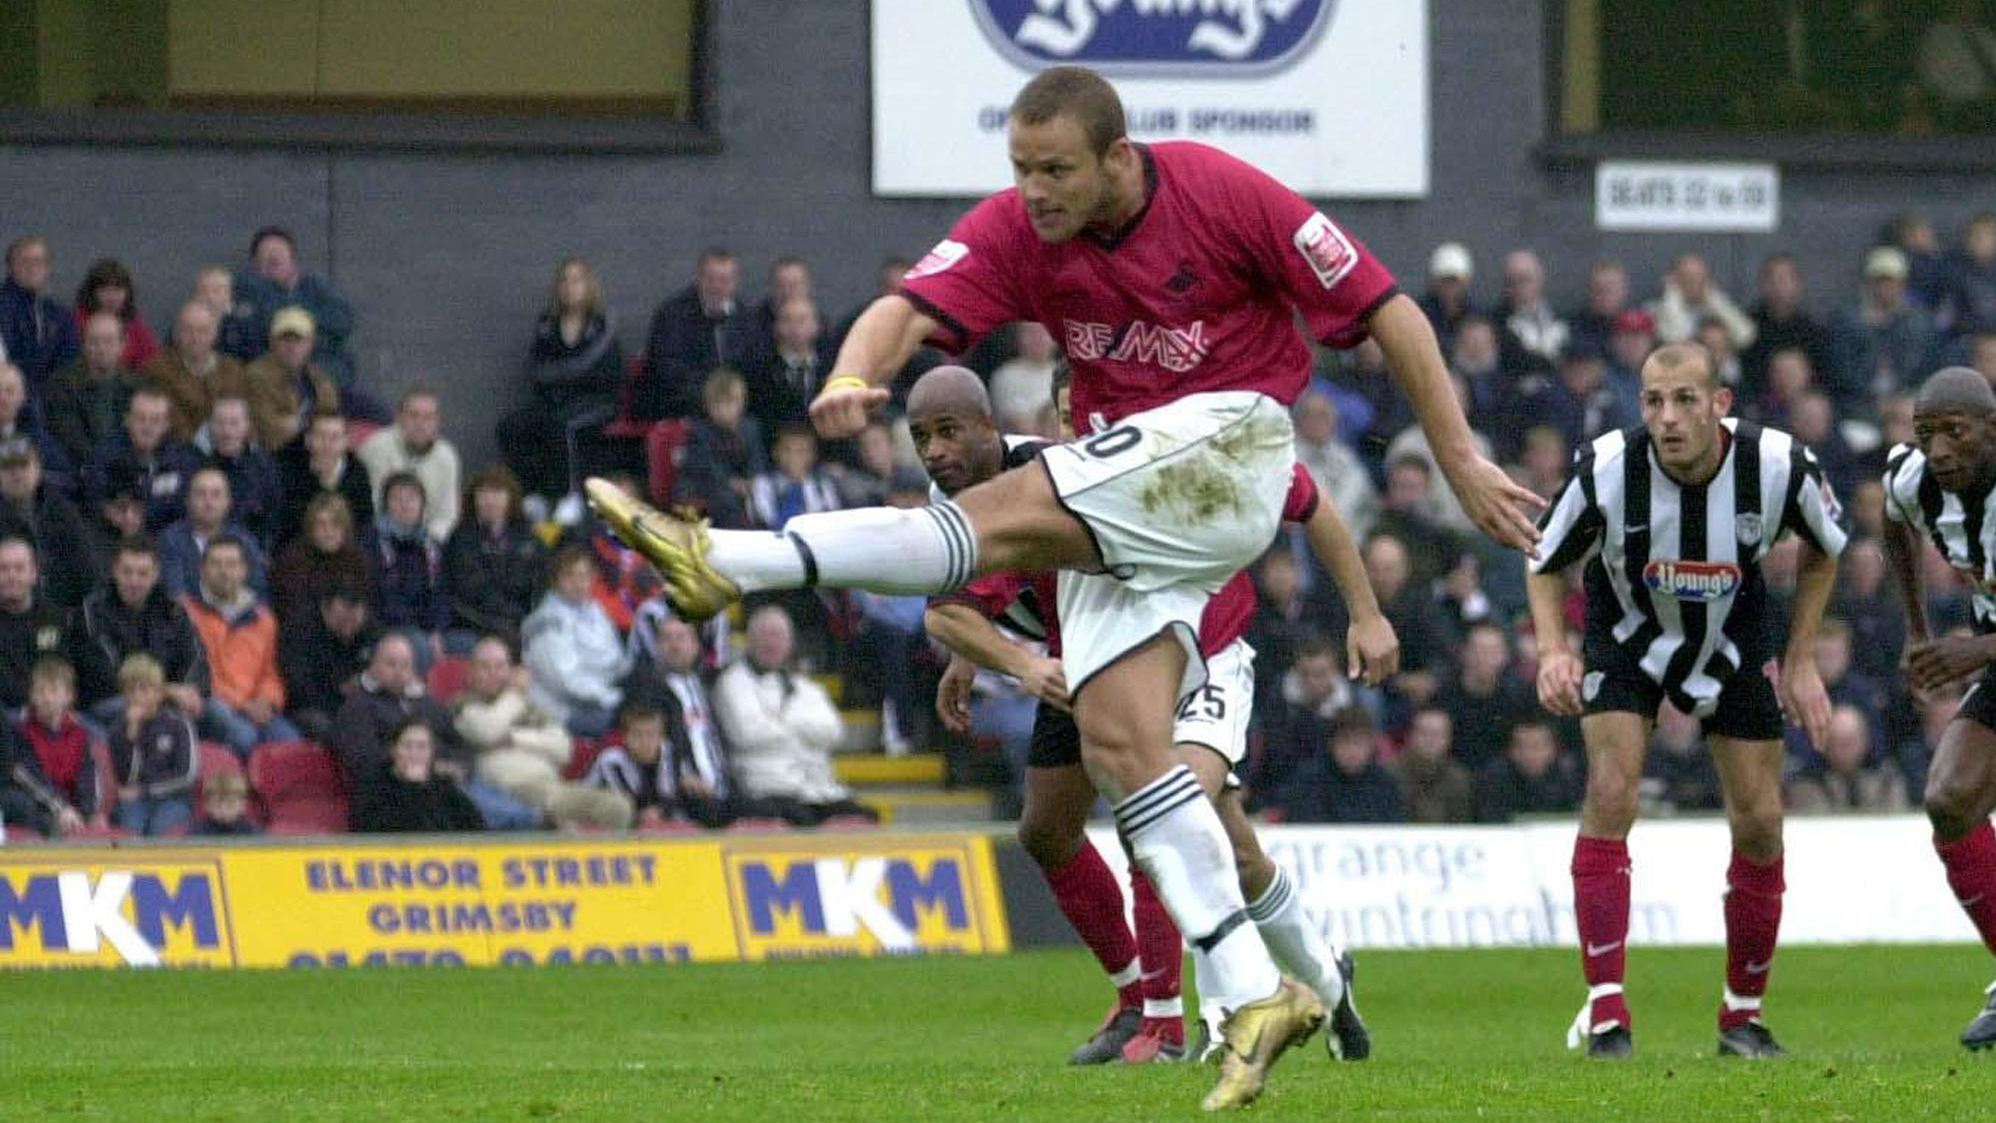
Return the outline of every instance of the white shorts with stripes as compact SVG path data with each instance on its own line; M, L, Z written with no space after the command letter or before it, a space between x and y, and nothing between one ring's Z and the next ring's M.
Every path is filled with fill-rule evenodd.
M1077 693L1096 673L1161 633L1172 632L1185 646L1189 656L1181 695L1202 685L1206 673L1196 647L1199 620L1210 597L1263 553L1275 537L1292 479L1294 436L1287 410L1271 398L1251 391L1200 393L1131 416L1082 440L1046 449L1041 455L1061 504L1089 529L1106 569L1104 574L1060 573L1059 594L1065 677Z

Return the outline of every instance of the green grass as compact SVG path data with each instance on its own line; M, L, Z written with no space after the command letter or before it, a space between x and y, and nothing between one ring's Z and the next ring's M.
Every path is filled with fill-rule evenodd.
M1080 953L1043 953L991 959L821 962L685 967L315 973L51 973L0 976L0 1119L9 1120L642 1120L1083 1120L1095 1123L1192 1117L1212 1071L1193 1067L1071 1070L1061 1062L1106 1005L1107 985ZM1768 1018L1795 1057L1753 1066L1713 1058L1713 1011L1721 981L1717 950L1638 950L1630 964L1640 1057L1626 1066L1586 1065L1564 1051L1562 1036L1583 992L1570 951L1364 954L1360 990L1378 1045L1373 1062L1334 1066L1316 1041L1283 1061L1255 1119L1968 1120L1988 1117L1996 1090L1996 1059L1965 1055L1953 1038L1976 1009L1991 966L1979 948L1787 949L1776 967Z

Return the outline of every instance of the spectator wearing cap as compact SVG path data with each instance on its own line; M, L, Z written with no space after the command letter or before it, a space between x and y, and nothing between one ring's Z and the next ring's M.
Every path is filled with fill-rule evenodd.
M442 435L441 403L435 391L417 388L402 395L394 423L375 432L356 452L376 486L375 503L378 510L384 507L387 481L400 473L412 474L421 482L427 501L424 524L430 537L439 544L448 539L458 520L462 485L460 460L454 444Z
M222 472L230 484L233 516L267 553L274 536L283 501L276 462L267 452L255 446L247 400L231 393L215 398L205 435L208 448L207 465Z
M79 604L94 585L95 564L83 517L74 505L44 478L39 452L34 443L22 436L0 441L0 537L19 536L32 543L43 562L43 588L50 601L71 608Z
M1680 342L1696 336L1704 320L1713 320L1723 328L1733 352L1744 350L1754 342L1757 330L1754 323L1713 280L1705 260L1698 254L1688 253L1677 258L1663 278L1663 293L1648 309L1655 321L1659 341L1667 343Z
M301 270L295 239L283 227L267 226L255 232L250 247L250 264L233 278L236 303L248 306L251 337L247 344L255 352L276 348L279 332L278 313L294 307L305 313L316 331L308 331L310 361L343 388L354 383L354 371L347 343L355 323L350 302L327 279ZM305 365L299 361L286 363L294 370ZM266 447L280 447L282 443L267 443Z
M1466 247L1456 242L1446 242L1437 246L1431 254L1429 262L1429 287L1417 302L1432 324L1444 353L1452 351L1457 327L1464 316L1476 311L1471 302L1469 288L1474 273L1473 258Z
M341 390L332 375L312 359L317 327L311 312L295 306L279 310L270 319L271 350L250 364L245 372L246 390L258 443L267 450L280 450L291 444L315 412L340 413L342 403Z
M1626 270L1618 261L1600 259L1589 268L1584 306L1566 316L1571 338L1576 343L1589 343L1604 350L1609 348L1609 338L1619 317L1629 309L1629 288Z
M1639 415L1640 373L1643 364L1657 343L1654 319L1646 311L1630 308L1618 314L1610 326L1604 353L1608 359L1607 381L1629 416ZM1575 346L1584 349L1594 346L1588 341L1576 336Z
M136 496L142 504L144 529L156 533L180 518L184 512L184 492L188 479L199 464L198 454L189 446L170 438L171 407L167 396L154 386L141 385L132 392L122 428L110 434L91 454L83 469L83 493L89 510L111 516L108 505ZM114 521L125 534L132 531Z
M1760 270L1760 298L1751 309L1756 331L1752 345L1742 349L1742 393L1750 398L1766 387L1771 357L1781 350L1798 349L1806 354L1822 385L1840 400L1855 402L1859 396L1844 391L1832 362L1829 331L1802 306L1805 293L1802 275L1792 255L1776 252L1765 259Z
M130 371L140 371L158 355L160 347L137 306L135 288L130 272L124 264L112 258L101 258L91 264L77 291L73 313L79 331L87 335L88 322L98 314L110 314L118 320L122 328L122 348L117 363Z
M163 584L171 595L181 597L198 596L202 579L202 568L208 545L224 534L240 540L250 589L261 597L269 594L267 557L252 536L234 516L232 491L226 473L212 466L197 469L189 478L185 516L162 530L159 535L159 551Z
M371 527L374 518L373 487L367 469L349 449L346 419L333 412L314 413L302 438L276 454L282 500L276 524L276 545L280 551L304 529L310 505L321 495L335 495L345 500L355 527Z
M1863 293L1856 307L1838 322L1836 336L1850 385L1866 389L1873 397L1915 388L1936 365L1936 332L1930 312L1908 300L1909 263L1906 253L1894 246L1876 246L1867 253L1863 266Z
M73 460L85 460L120 424L139 379L119 358L124 346L124 325L115 314L104 312L90 316L83 326L83 350L77 359L52 376L44 400L44 415L50 432Z
M43 477L65 495L74 497L78 484L76 463L36 419L27 402L27 382L19 367L0 357L0 441L26 439L32 443L39 455Z
M170 344L143 369L146 376L169 396L172 404L172 433L176 440L192 441L197 431L209 421L215 396L219 393L241 395L247 391L243 362L218 350L219 320L213 308L198 299L183 303L175 320Z
M1546 297L1544 267L1538 255L1530 249L1517 249L1506 255L1503 266L1503 298L1495 318L1502 328L1501 345L1504 368L1514 373L1557 366L1572 333L1565 320L1555 313Z
M80 337L71 312L46 294L51 272L51 254L46 240L32 235L15 240L7 246L5 257L7 277L0 285L0 351L23 371L32 401L39 401L41 392L55 372L76 357L80 349Z
M67 659L73 667L82 665L86 653L73 611L50 600L39 588L40 566L34 547L23 537L0 538L0 708L13 713L30 703L30 669L41 657L53 655Z

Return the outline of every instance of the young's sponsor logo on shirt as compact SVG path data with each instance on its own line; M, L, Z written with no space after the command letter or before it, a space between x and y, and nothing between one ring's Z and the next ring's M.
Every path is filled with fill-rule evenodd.
M965 259L969 254L969 247L964 243L949 239L943 239L905 274L904 280L913 280L943 272Z
M1065 351L1070 359L1081 361L1106 360L1154 365L1176 373L1191 371L1203 361L1210 349L1202 321L1196 321L1184 329L1140 321L1132 322L1120 332L1107 323L1064 320Z
M1644 567L1644 582L1651 591L1681 600L1711 602L1733 595L1741 584L1741 572L1737 566L1729 563L1657 560Z
M1294 233L1293 242L1325 289L1332 289L1357 266L1359 258L1356 248L1338 227L1321 213L1314 213Z

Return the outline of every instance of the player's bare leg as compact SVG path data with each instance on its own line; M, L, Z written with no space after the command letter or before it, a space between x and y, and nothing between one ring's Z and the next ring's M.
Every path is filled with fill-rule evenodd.
M1192 770L1175 762L1172 751L1172 709L1156 701L1177 696L1187 656L1176 638L1163 633L1120 658L1080 687L1073 708L1082 738L1083 760L1097 787L1114 801L1118 826L1137 863L1147 872L1187 939L1210 955L1216 992L1229 1012L1222 1031L1228 1047L1219 1081L1202 1103L1209 1110L1243 1106L1260 1094L1268 1070L1284 1050L1307 1039L1326 1016L1320 1000L1306 988L1281 976L1246 911L1225 830Z
M1632 1055L1632 1021L1623 990L1630 911L1631 867L1625 840L1636 819L1641 770L1652 723L1649 717L1631 712L1604 712L1583 717L1582 728L1589 766L1579 831L1572 860L1575 917L1581 943L1583 972L1589 987L1588 1000L1569 1031L1568 1046L1575 1049L1585 1043L1589 1057L1620 1059Z
M1124 914L1121 890L1113 873L1084 832L1097 792L1079 764L1060 767L1031 767L1026 770L1024 809L1016 830L1023 849L1039 865L1059 907L1118 990L1117 1001L1098 1030L1069 1056L1070 1063L1080 1065L1108 1063L1121 1057L1124 1046L1139 1032L1142 1011L1141 966L1136 939Z
M1357 1011L1350 985L1352 959L1331 946L1305 915L1287 873L1267 855L1236 791L1225 786L1229 772L1225 759L1201 743L1180 743L1175 750L1180 761L1192 769L1213 801L1233 849L1236 872L1250 914L1279 969L1314 990L1331 1013L1326 1045L1334 1059L1365 1060L1370 1053L1370 1035ZM1209 1034L1218 1023L1218 1008L1208 1000L1201 983L1200 1019ZM1195 980L1207 971L1203 956L1194 950Z
M1996 732L1975 720L1958 717L1947 726L1930 767L1924 799L1925 808L1934 829L1934 845L1947 873L1948 884L1989 950L1996 953L1996 833L1988 819L1996 803ZM1961 1035L1963 1045L1975 1051L1996 1046L1996 984L1992 984L1988 1003Z
M1745 740L1715 735L1710 738L1711 753L1719 776L1733 847L1724 905L1727 945L1726 985L1719 1011L1719 1055L1761 1059L1786 1055L1761 1020L1761 1008L1777 943L1784 887L1782 831L1783 807L1781 780L1785 749L1779 740Z
M1094 541L1085 527L1058 502L1046 470L1037 463L1003 473L960 493L954 500L911 509L876 507L803 515L789 521L782 532L711 530L706 525L659 511L603 480L591 479L585 486L591 505L623 541L658 566L675 609L690 619L710 618L745 593L815 586L864 589L891 595L943 592L958 588L979 574L996 571L1099 568Z

